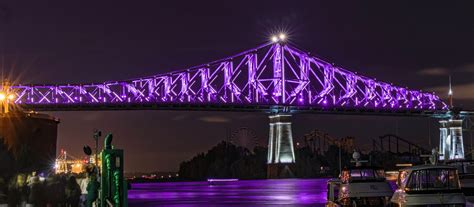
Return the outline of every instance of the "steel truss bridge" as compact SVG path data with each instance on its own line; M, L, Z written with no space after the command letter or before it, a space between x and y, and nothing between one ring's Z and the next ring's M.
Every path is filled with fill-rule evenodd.
M55 110L94 110L161 109L273 111L334 112L352 113L370 112L377 115L387 114L431 115L437 112L446 112L448 106L435 94L398 86L372 78L367 77L327 62L284 42L268 43L227 58L182 70L146 77L123 81L109 81L101 83L84 84L32 85L12 85L9 92L14 94L14 103L22 108L42 111Z

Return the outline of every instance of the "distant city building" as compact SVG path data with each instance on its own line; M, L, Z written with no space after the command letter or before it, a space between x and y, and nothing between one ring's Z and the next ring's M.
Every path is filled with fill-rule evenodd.
M85 172L87 164L94 164L95 160L94 158L89 158L80 159L70 155L64 150L61 150L58 156L55 161L54 169L56 174L65 173L74 173L78 174L84 172ZM100 159L99 162L100 164Z

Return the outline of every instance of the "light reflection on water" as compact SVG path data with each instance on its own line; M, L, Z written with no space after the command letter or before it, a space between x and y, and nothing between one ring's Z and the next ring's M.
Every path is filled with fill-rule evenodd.
M130 206L227 206L231 205L246 206L269 206L274 205L297 206L324 206L326 199L326 185L327 179L280 179L278 180L255 180L231 182L222 183L217 185L210 185L206 182L179 182L157 183L147 183L133 184L128 197Z

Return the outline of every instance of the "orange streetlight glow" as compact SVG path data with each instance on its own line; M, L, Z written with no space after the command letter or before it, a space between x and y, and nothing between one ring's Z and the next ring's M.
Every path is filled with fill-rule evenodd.
M8 81L4 81L0 90L0 104L2 109L2 113L8 113L9 111L9 104L14 103L15 96L10 90L10 85Z

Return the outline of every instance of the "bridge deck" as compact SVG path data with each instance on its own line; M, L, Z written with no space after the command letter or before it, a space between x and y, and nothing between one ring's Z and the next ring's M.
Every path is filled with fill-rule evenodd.
M181 103L173 104L151 104L147 103L143 104L133 103L129 103L125 104L90 104L74 105L64 104L20 105L23 110L46 111L102 111L125 110L160 110L183 111L222 111L245 112L255 112L268 113L287 112L297 114L329 114L352 115L363 115L392 116L407 116L430 117L445 117L447 112L444 110L435 111L425 110L415 110L411 109L403 110L395 110L363 108L359 109L338 107L340 108L325 108L301 106L297 107L293 106L254 105L220 105L198 104L185 104Z

